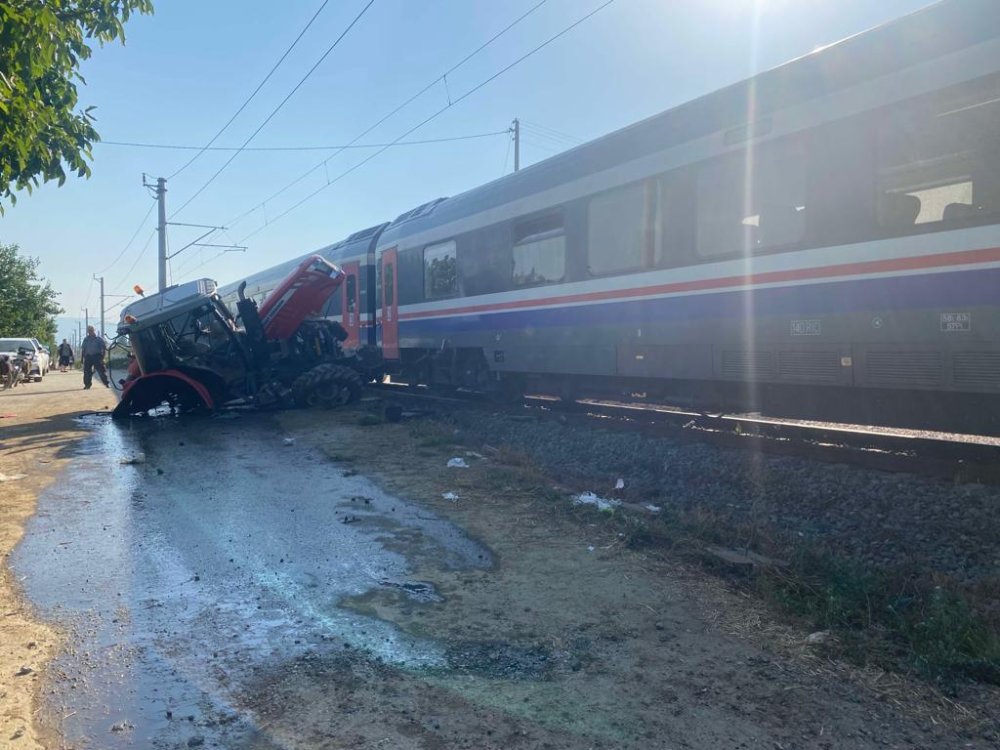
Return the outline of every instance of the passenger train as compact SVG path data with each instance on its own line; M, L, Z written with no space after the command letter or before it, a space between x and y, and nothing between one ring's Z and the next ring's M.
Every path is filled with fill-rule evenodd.
M869 422L996 428L1000 390L1000 10L994 0L945 0L451 198L438 198L317 252L342 267L348 278L324 312L348 329L348 346L379 355L389 375L411 383L574 396L623 392L679 401L707 409L742 409ZM297 258L248 278L248 294L265 295L302 259ZM220 291L234 297L236 284Z

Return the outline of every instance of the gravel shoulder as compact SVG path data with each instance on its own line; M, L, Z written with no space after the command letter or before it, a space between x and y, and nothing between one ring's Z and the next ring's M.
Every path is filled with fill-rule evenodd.
M298 441L321 446L338 467L371 476L389 492L414 500L456 523L493 552L495 564L485 571L453 571L430 558L419 564L413 575L441 594L441 601L419 602L405 592L388 589L367 593L344 603L357 612L392 623L406 633L443 640L453 658L447 671L420 677L354 663L309 665L264 677L266 728L276 736L301 738L289 746L306 747L323 732L325 715L348 709L355 746L521 748L777 747L782 748L993 747L998 735L987 709L997 693L980 696L986 713L953 702L919 680L848 666L806 642L810 630L777 616L752 597L664 550L634 549L607 514L571 505L571 493L589 489L608 492L621 468L652 460L662 446L617 444L615 436L590 435L600 453L590 456L579 445L584 439L528 421L460 414L385 425L351 412L323 415L303 411L282 415L281 422ZM607 478L605 487L574 485L583 475ZM469 469L446 468L452 457L463 457ZM285 707L308 706L291 717ZM627 477L636 493L636 473Z
M66 464L83 431L73 418L79 414L114 407L114 396L103 388L83 390L79 372L60 373L54 370L39 383L28 383L0 393L0 558L4 562L0 568L0 747L41 748L49 746L34 719L40 686L39 675L60 647L60 636L53 628L35 619L7 565L8 556L23 536L25 523L35 513L37 496L59 473Z

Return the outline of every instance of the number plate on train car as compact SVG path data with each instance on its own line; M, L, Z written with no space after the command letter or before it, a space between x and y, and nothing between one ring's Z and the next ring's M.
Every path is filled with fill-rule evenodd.
M810 336L821 335L821 321L817 319L805 319L801 320L791 320L791 335L796 336Z
M965 312L958 312L956 313L941 313L940 318L940 329L944 332L948 332L971 331L971 313Z

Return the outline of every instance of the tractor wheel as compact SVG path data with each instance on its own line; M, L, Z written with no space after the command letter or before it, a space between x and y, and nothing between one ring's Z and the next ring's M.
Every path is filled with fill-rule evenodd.
M296 405L302 407L315 407L328 409L346 405L358 399L362 390L362 383L359 374L348 367L330 364L324 364L313 368L296 379L291 386Z

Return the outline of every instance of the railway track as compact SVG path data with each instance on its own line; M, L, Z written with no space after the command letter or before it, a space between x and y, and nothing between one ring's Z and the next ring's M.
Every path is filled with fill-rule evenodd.
M638 431L646 435L713 444L720 447L777 455L797 456L832 463L840 463L890 472L908 473L935 479L964 483L1000 484L1000 439L991 437L766 418L749 415L711 415L658 404L585 399L568 402L554 397L531 395L520 405L499 405L481 394L459 391L446 394L399 384L383 384L369 387L369 391L404 408L407 403L416 408L430 404L446 405L450 408L503 410L517 416L552 419L606 429Z

